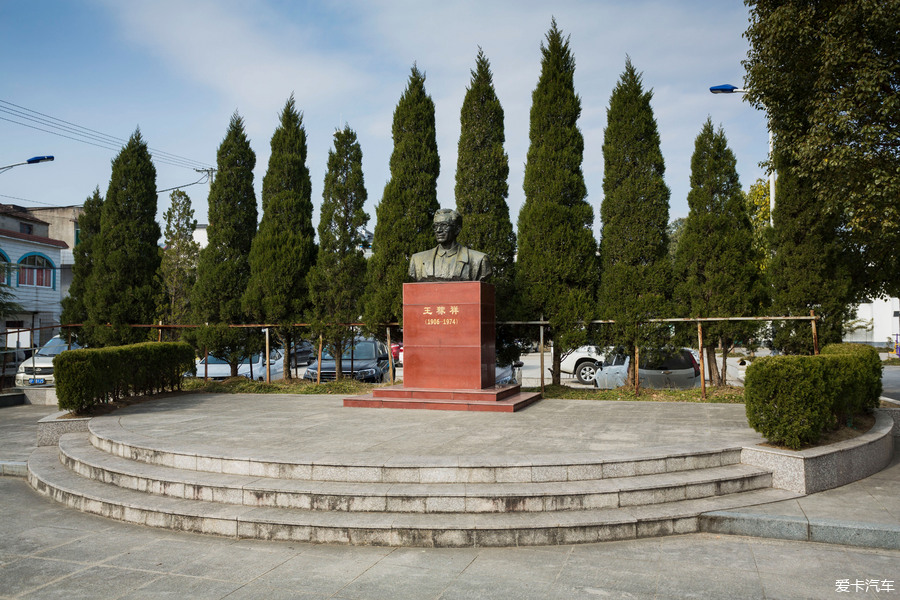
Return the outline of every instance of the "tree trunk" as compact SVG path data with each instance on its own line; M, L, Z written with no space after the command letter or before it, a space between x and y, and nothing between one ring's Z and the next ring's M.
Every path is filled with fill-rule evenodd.
M709 381L712 385L717 386L721 385L715 353L715 345L710 345L706 347L707 357L706 363L709 369Z
M561 385L561 357L558 350L558 346L555 342L552 347L551 364L551 385Z
M732 341L724 338L720 339L720 345L723 351L722 354L721 383L723 386L727 385L727 358L729 354L731 347Z
M283 361L284 380L292 380L293 376L291 370L291 350L292 336L290 330L283 335L283 346L284 350Z
M342 358L344 346L343 342L337 342L334 347L335 373L335 379L336 381L340 380L343 376L343 371ZM320 370L321 368L321 360L320 362Z

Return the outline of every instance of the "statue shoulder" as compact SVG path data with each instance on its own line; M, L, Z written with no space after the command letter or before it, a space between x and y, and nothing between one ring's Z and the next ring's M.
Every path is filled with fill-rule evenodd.
M467 250L469 256L469 260L472 261L482 262L487 260L487 254L470 248L466 247L466 252Z

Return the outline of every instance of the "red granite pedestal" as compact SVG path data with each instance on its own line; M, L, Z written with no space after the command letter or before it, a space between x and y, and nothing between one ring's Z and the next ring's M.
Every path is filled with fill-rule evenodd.
M370 394L344 399L344 406L512 412L541 399L540 393L522 393L519 384L495 386L495 365L496 359L494 289L493 285L481 282L404 283L404 379L403 384L377 388Z

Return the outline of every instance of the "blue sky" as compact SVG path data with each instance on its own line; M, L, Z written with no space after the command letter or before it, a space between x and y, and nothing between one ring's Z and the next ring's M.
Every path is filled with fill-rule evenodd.
M212 166L232 113L239 111L258 159L255 176L258 202L271 138L286 99L293 91L307 130L314 205L318 207L334 131L346 122L357 132L362 149L372 230L376 205L390 176L391 118L414 63L426 73L426 89L435 102L441 173L438 183L439 203L452 208L460 109L480 45L491 62L496 90L505 112L506 148L510 161L509 204L514 227L524 198L522 182L527 149L531 96L540 72L540 47L553 16L569 40L576 63L575 86L583 104L579 125L586 141L583 168L599 238L603 169L602 144L610 95L629 55L653 99L671 193L670 218L686 217L691 155L696 136L707 117L723 127L736 157L744 189L766 173L759 165L768 152L765 115L737 96L710 95L709 86L726 82L741 86L748 44L742 35L748 25L748 11L741 1L560 0L551 4L532 0L437 2L350 0L332 2L199 0L31 0L24 2L0 1L0 167L37 155L55 154L56 162L12 169L0 175L0 202L32 206L81 204L97 185L105 196L116 149L100 148L32 128L45 126L21 118L19 107L124 140L138 127L156 157L167 153ZM201 178L192 167L157 162L158 190L188 184ZM182 188L191 196L198 221L206 223L208 184ZM166 192L157 203L160 222L170 200Z

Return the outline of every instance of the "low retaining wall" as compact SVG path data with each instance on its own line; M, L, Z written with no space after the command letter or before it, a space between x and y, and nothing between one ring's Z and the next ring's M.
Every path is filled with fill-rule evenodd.
M773 487L789 490L802 494L810 494L842 486L867 477L882 470L890 463L893 455L894 437L892 433L895 427L894 418L888 411L879 409L876 413L876 422L870 431L856 438L821 447L800 451L783 450L761 446L743 447L741 455L741 463L767 469L773 472Z
M17 388L25 395L26 403L36 405L58 405L58 399L56 393L55 387L26 387L22 388Z
M57 445L61 436L66 433L75 432L89 432L88 425L91 417L79 418L60 418L63 416L69 414L68 411L60 411L41 419L38 423L37 446L50 446Z

